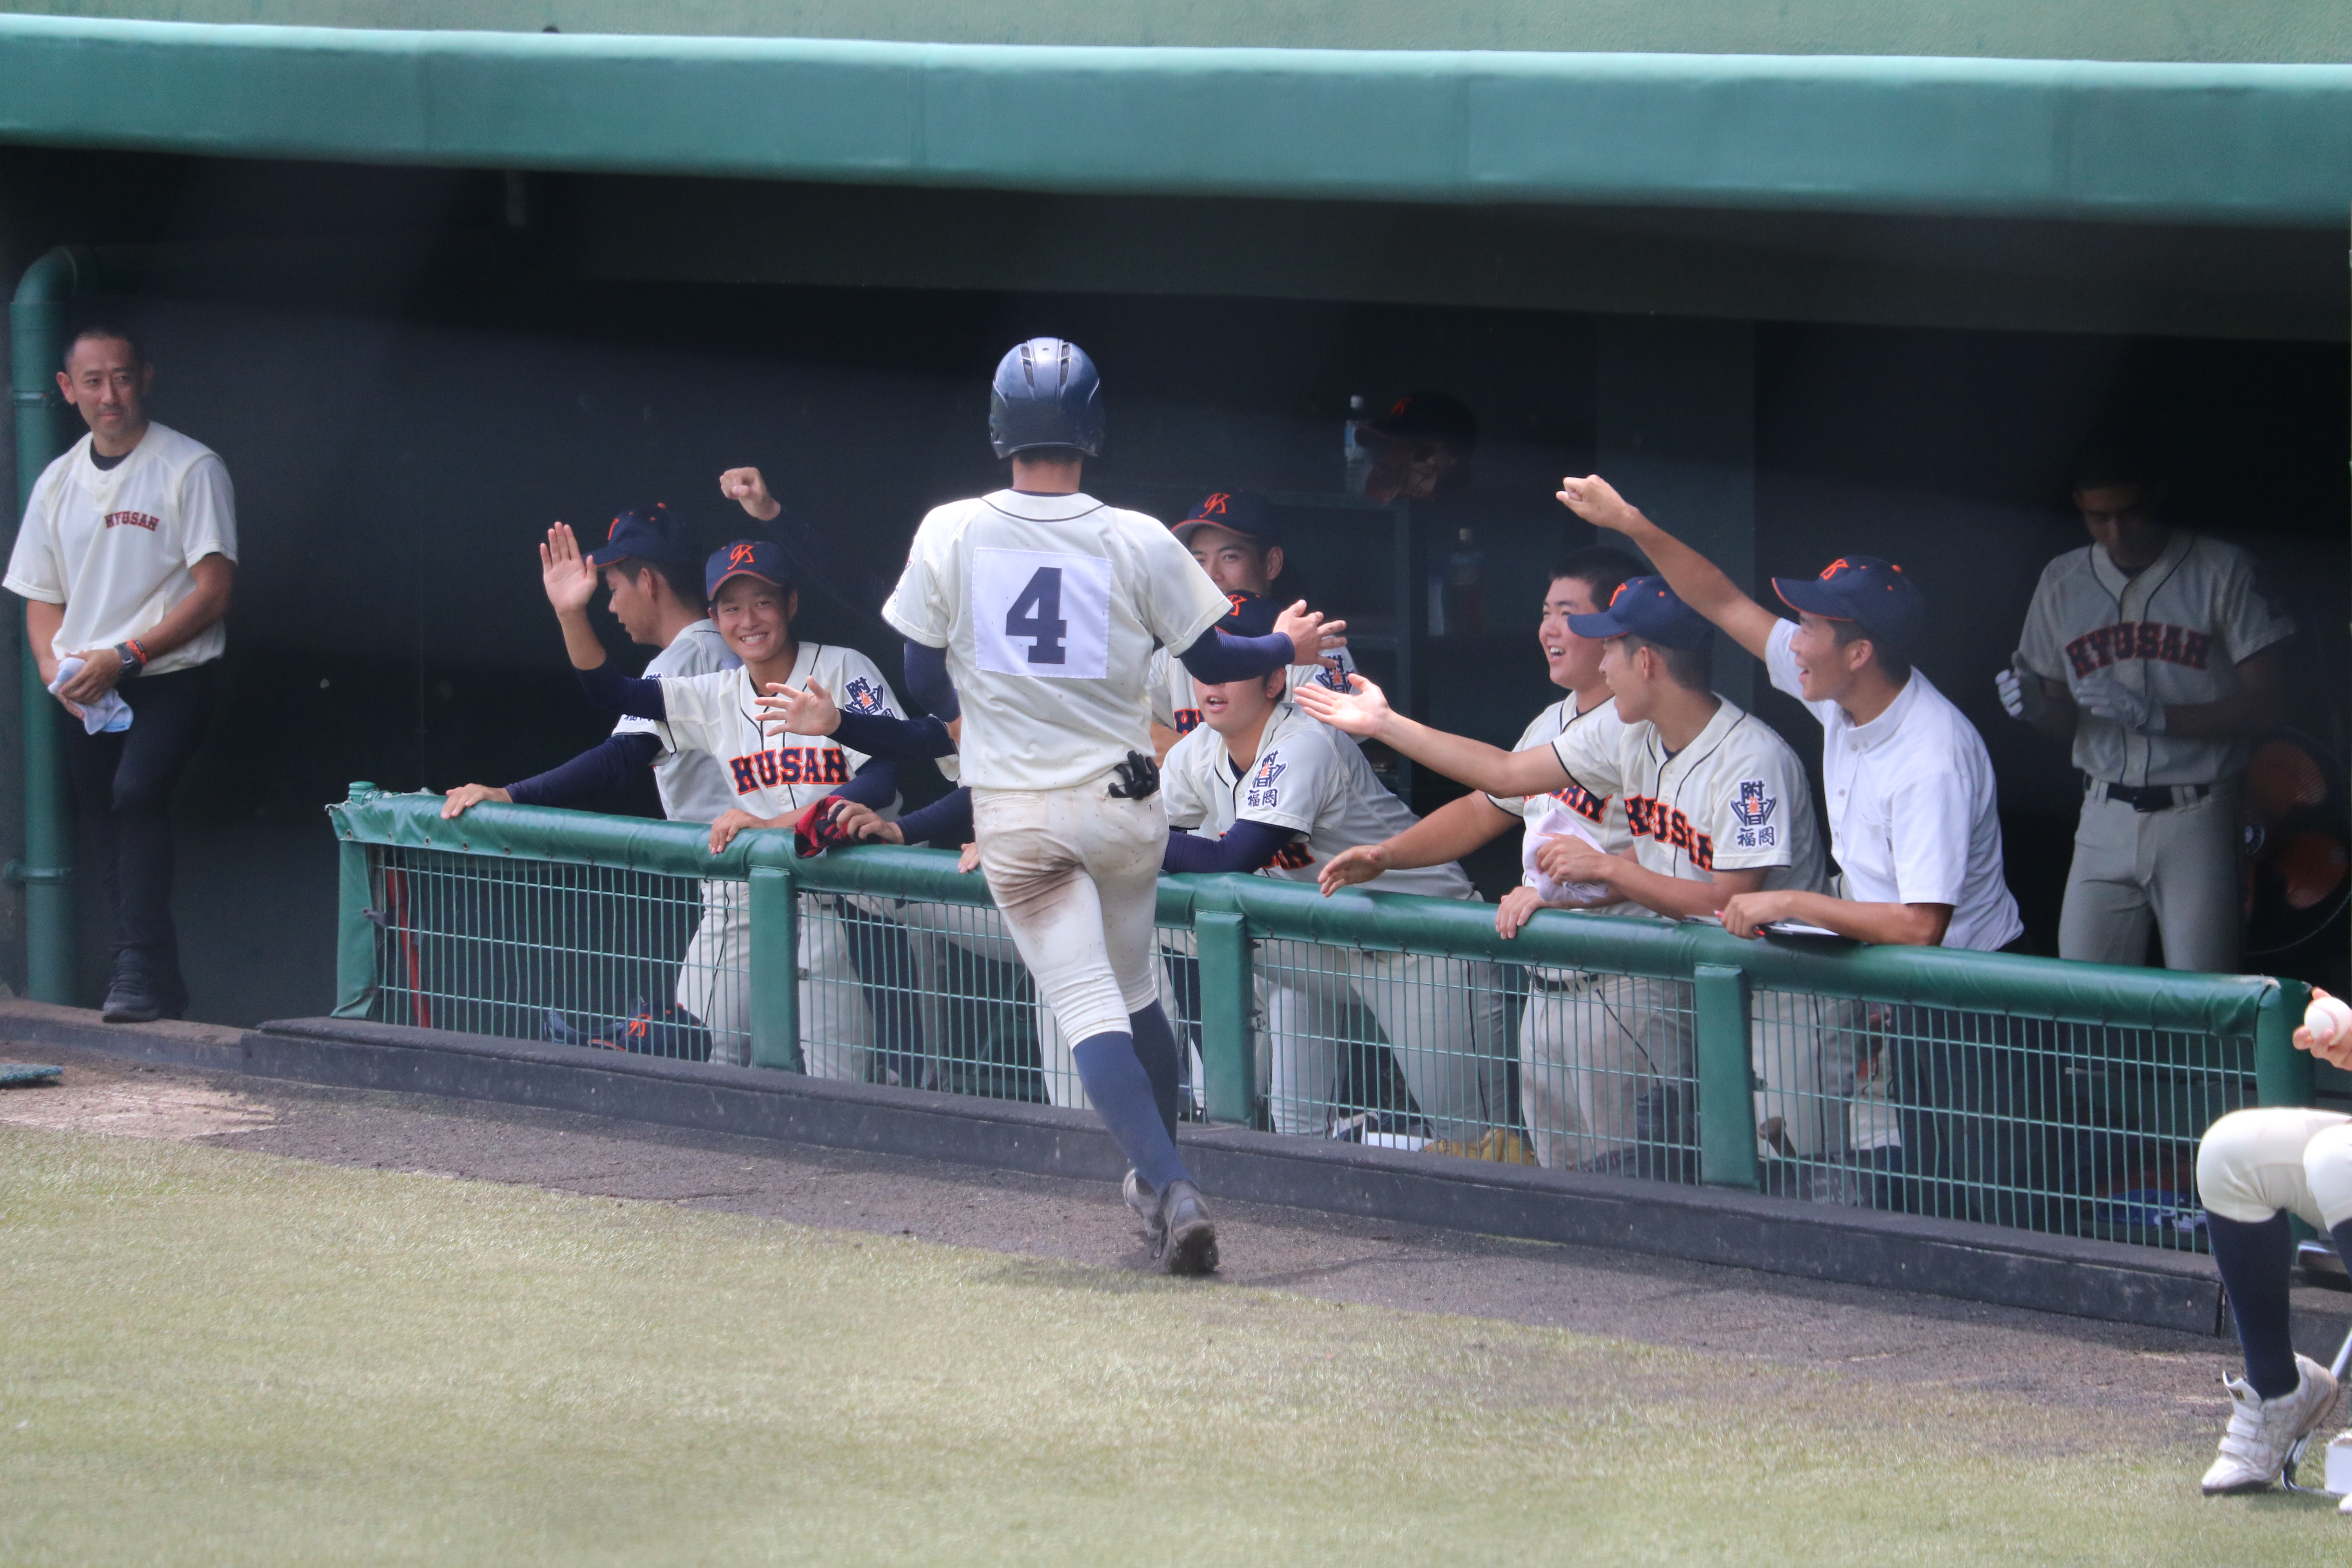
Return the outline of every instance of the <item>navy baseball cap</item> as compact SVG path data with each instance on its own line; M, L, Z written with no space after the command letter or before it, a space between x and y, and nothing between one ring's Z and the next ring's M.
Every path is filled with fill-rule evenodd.
M1439 439L1454 442L1466 450L1475 447L1479 432L1475 414L1465 403L1444 393L1413 392L1399 399L1382 414L1361 424L1360 430L1378 437L1400 441Z
M689 566L698 553L682 521L662 502L648 507L629 510L611 520L606 542L586 557L589 564L601 568L629 557Z
M714 599L720 587L733 577L750 575L781 588L789 588L793 582L782 547L767 540L738 540L711 553L706 564L706 598Z
M1907 656L1924 627L1927 613L1923 595L1898 565L1876 557L1855 555L1836 559L1814 579L1773 578L1774 589L1782 601L1797 611L1856 623L1866 635L1899 657Z
M1220 491L1208 494L1171 530L1180 543L1189 544L1192 535L1203 526L1216 526L1249 539L1263 549L1281 542L1281 531L1274 507L1254 493Z
M1613 594L1606 609L1597 614L1568 616L1569 628L1580 637L1604 639L1631 634L1662 647L1681 649L1702 649L1710 647L1715 628L1706 619L1681 600L1660 575L1644 575L1627 579Z
M1216 624L1216 628L1235 636L1262 637L1272 633L1281 610L1273 600L1245 592L1232 592L1227 595L1231 606L1230 613Z

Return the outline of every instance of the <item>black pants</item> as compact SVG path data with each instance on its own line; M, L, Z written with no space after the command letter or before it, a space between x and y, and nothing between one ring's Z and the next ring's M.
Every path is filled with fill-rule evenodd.
M128 679L118 689L134 714L131 727L119 733L88 734L69 714L60 714L77 815L83 886L96 886L110 921L114 971L143 973L169 993L183 990L171 905L174 858L168 804L179 777L200 743L216 704L216 669L209 663L186 669Z

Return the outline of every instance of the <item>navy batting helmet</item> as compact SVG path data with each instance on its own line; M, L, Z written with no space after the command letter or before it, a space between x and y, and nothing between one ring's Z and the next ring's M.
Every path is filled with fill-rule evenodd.
M1088 456L1098 456L1104 440L1105 418L1098 375L1089 357L1074 343L1044 336L1018 344L1001 360L993 378L989 426L994 451L1000 459L1024 450L1044 447L1070 447Z

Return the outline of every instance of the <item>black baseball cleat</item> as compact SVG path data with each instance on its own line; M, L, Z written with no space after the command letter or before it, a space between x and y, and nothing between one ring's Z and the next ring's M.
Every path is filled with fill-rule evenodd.
M163 1014L164 1001L148 976L139 973L127 971L116 973L110 982L102 1007L102 1020L110 1023L154 1021Z
M1214 1224L1194 1183L1177 1179L1160 1194L1155 1216L1154 1258L1169 1275L1197 1276L1214 1272L1219 1261Z
M1142 1225L1144 1234L1152 1243L1156 1256L1160 1239L1160 1207L1157 1195L1134 1169L1130 1169L1122 1180L1122 1198Z

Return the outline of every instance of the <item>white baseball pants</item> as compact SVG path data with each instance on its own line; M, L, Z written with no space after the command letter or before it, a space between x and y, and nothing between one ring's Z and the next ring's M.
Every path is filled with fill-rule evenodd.
M1164 805L1157 795L1142 801L1110 797L1108 779L1056 792L973 789L972 807L982 869L1014 943L1064 1036L1075 1045L1102 1033L1129 1034L1130 1016L1159 997L1154 949L1157 880L1168 831Z
M2352 1218L2352 1116L2303 1108L2267 1108L2240 1110L2222 1117L2206 1131L2198 1153L2197 1182L2202 1205L2215 1215L2256 1225L2284 1210L2324 1230Z
M2094 792L2084 796L2061 917L2060 957L2070 960L2135 966L2144 964L2151 918L2160 932L2168 969L2230 973L2238 968L2241 930L2240 781L2231 778L2190 805L2147 813Z
M812 1077L863 1081L874 1039L873 1022L851 956L845 930L829 898L803 898L800 910L797 963L801 1042L804 1073ZM748 883L707 879L702 885L703 915L681 961L675 995L678 1005L704 1025L711 1038L713 1062L750 1065L750 981L752 950Z
M1502 997L1490 964L1433 956L1286 942L1299 968L1284 966L1265 974L1261 985L1265 1028L1258 1039L1257 1077L1277 1133L1318 1135L1326 1131L1336 1100L1345 1011L1359 1003L1376 1021L1412 1096L1436 1138L1473 1145L1508 1114Z

